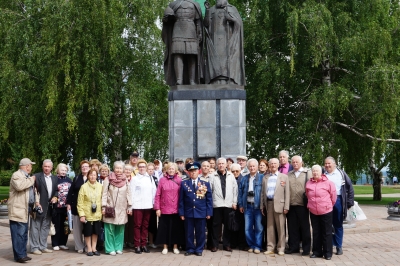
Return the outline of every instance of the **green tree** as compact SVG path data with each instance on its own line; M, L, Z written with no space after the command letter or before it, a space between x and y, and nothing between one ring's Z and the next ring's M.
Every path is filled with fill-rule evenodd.
M167 89L162 80L162 46L160 38L160 30L155 23L168 1L155 1L59 0L45 1L29 0L23 1L1 0L0 8L0 167L8 168L24 156L40 161L45 158L50 158L56 163L61 161L73 164L75 169L83 158L97 158L110 161L126 158L133 149L144 149L146 158L165 158L168 142L167 98Z

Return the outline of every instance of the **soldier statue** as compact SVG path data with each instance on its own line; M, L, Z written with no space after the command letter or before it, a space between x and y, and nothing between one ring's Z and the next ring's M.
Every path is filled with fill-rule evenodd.
M201 9L199 4L192 0L178 0L169 4L164 13L163 21L162 38L166 46L164 61L164 70L166 83L170 86L188 84L193 85L202 83L203 77L203 66L202 51L203 25Z
M243 23L239 13L236 8L228 3L227 0L216 0L216 5L211 7L208 2L205 2L206 12L204 20L206 38L207 58L205 74L206 77L205 84L234 84L244 86L245 84L244 57L243 32Z

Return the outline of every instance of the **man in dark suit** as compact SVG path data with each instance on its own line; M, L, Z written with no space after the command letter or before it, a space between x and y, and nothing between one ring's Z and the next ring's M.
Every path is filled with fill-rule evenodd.
M186 164L186 170L189 172L190 178L183 180L181 184L179 203L179 215L184 222L186 241L186 250L185 257L194 254L198 256L202 256L203 249L205 245L206 236L205 235L206 219L210 219L213 214L213 209L211 189L207 179L198 177L199 173L200 165L198 162L194 162ZM196 236L196 246L194 243L194 239Z
M52 250L47 249L47 238L49 233L52 215L52 209L50 205L57 202L58 182L57 176L51 174L54 165L50 159L43 160L42 168L43 172L35 174L36 180L34 185L36 190L35 205L35 214L33 219L31 219L30 228L30 246L32 254L39 255L43 253L52 253Z
M293 170L293 166L288 162L289 158L289 154L288 151L284 150L281 150L279 153L279 165L278 170L279 172L287 175L288 173L289 172Z

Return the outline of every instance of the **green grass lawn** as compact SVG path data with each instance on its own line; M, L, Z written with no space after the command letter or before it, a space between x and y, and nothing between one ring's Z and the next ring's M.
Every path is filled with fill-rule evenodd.
M355 195L366 194L373 194L373 188L372 186L364 185L353 185ZM382 194L387 194L400 193L400 186L382 186Z
M9 187L7 186L0 186L0 200L7 198L8 198L9 194Z
M373 201L372 198L366 197L357 197L356 195L355 200L356 201L357 201L359 205L376 205L385 206L389 204L391 204L395 201L399 200L400 198L392 198L382 197L382 200L380 201Z

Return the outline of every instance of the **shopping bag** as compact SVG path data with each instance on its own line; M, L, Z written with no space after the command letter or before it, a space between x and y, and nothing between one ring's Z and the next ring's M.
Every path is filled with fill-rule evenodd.
M73 227L73 220L71 211L70 209L67 213L68 217L69 228L71 231L72 233Z

